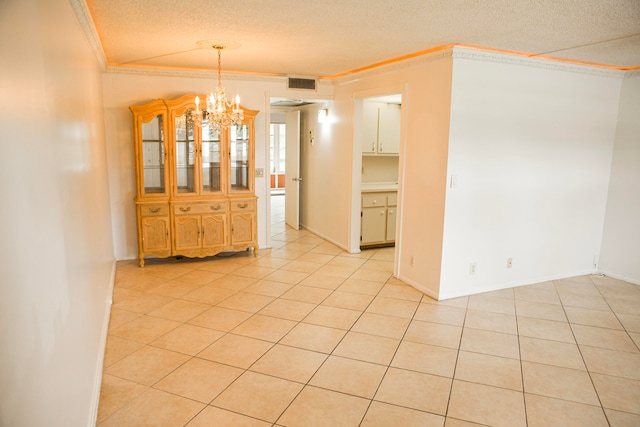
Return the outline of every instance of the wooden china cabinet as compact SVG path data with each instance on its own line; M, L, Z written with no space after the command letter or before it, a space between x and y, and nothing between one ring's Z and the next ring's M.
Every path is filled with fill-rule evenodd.
M137 188L135 201L137 217L138 249L139 264L143 268L145 256L162 257L176 256L197 257L211 256L224 251L257 250L257 199L254 188L255 118L259 111L243 109L244 119L241 124L218 130L215 126L201 125L191 120L190 111L195 110L195 94L189 94L174 100L156 100L143 105L130 107L134 118L136 173Z

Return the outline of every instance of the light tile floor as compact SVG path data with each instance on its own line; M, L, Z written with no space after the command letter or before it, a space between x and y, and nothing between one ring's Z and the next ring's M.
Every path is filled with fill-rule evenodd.
M274 249L260 251L255 258L247 252L199 260L148 260L144 269L133 262L118 262L98 417L99 426L404 426L640 426L640 287L606 277L583 276L437 302L392 277L392 247L349 254L306 231L286 229L282 215L273 215ZM274 208L284 198L274 196Z

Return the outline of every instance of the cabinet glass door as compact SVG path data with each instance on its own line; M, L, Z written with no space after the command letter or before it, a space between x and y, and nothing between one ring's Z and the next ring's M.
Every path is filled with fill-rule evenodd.
M220 132L216 126L210 126L203 123L202 130L202 190L206 193L221 192L221 155Z
M230 191L245 191L249 190L249 168L253 166L249 164L249 128L247 124L230 126Z
M165 194L165 147L163 127L163 115L159 114L149 122L142 124L142 151L143 167L144 193Z
M177 193L191 193L195 191L195 152L194 129L193 121L189 119L188 115L186 112L185 115L175 118L175 125L176 132L175 139L176 182Z

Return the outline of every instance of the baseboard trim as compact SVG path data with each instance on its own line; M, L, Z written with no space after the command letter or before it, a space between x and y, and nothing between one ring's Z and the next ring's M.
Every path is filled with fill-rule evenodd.
M396 278L398 279L404 283L414 288L432 298L437 301L439 297L438 293L433 291L434 290L429 289L423 285L413 281L407 278L405 278L400 275Z
M311 228L310 228L303 224L300 224L300 227L323 239L332 244L346 251L346 252L350 252L347 246L342 244L323 234Z
M606 271L607 270L598 270L598 274L602 274L608 277L634 284L635 285L640 285L640 280L628 277L614 273Z
M105 312L101 332L99 353L100 357L98 359L95 374L91 408L89 415L88 426L95 426L97 423L98 411L100 399L100 394L102 382L102 377L104 365L104 357L107 341L112 303L112 299L115 282L116 266L117 260L113 261Z

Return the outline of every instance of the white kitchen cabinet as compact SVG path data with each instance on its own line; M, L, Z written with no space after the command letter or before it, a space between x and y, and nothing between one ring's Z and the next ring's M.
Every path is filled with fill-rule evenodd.
M361 227L361 247L376 246L392 246L395 242L396 214L396 192L383 192L379 193L362 193L362 200Z
M390 193L387 197L387 214L386 233L385 237L387 241L391 242L391 241L395 242L396 222L397 200L397 193Z
M362 144L362 151L363 155L396 155L399 153L400 137L401 105L396 104L368 101L364 101L363 106L364 122L364 128Z

